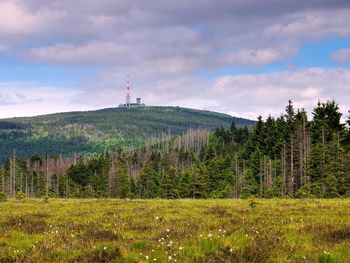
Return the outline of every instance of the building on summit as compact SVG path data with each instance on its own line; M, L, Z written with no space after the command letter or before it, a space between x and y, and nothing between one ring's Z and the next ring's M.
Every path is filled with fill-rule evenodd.
M124 104L120 104L119 107L122 108L129 108L142 107L146 106L145 104L141 102L141 98L136 98L136 102L132 103L131 100L130 89L131 91L130 81L128 77L127 81L126 92L126 99Z

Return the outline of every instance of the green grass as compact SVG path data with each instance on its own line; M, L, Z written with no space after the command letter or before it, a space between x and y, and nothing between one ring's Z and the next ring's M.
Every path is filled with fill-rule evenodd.
M350 262L350 200L260 200L255 207L251 207L249 200L128 200L49 200L48 204L40 200L25 200L21 201L11 200L0 204L0 262L155 262Z

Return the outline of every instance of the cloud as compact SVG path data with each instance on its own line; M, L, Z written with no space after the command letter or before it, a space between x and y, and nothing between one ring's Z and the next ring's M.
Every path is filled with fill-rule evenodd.
M332 54L332 56L333 60L334 60L339 63L343 63L350 62L350 48L346 48L348 49L342 49L337 51Z
M289 59L303 43L320 37L341 36L350 36L348 21L350 14L350 3L346 1L333 1L319 0L310 2L298 0L294 1L288 0L284 1L268 0L233 1L219 0L214 3L208 0L190 1L181 0L173 1L150 0L145 2L140 0L132 1L121 0L81 1L54 0L50 1L34 0L3 0L0 4L0 34L10 45L17 55L35 62L50 63L62 65L91 65L127 67L131 65L138 67L153 66L163 73L172 73L185 72L211 68L222 68L228 65L241 66L260 66ZM163 72L163 64L167 64L169 71Z
M276 73L254 74L249 74L220 77L214 82L210 90L212 97L220 101L220 106L212 108L219 111L241 113L238 115L249 118L255 118L259 113L266 117L270 114L277 117L283 112L285 106L289 99L293 100L296 108L305 108L310 113L319 100L324 101L328 99L335 99L341 106L345 114L350 104L350 99L348 96L348 83L350 83L350 69L327 69L313 68L309 69L292 71L285 71Z
M102 65L120 63L118 60L119 56L127 50L126 46L121 45L111 42L91 42L93 43L88 43L82 46L75 46L68 44L59 44L52 46L36 48L29 50L29 58L33 59L37 61L48 61L59 64L93 64L97 65L104 64Z
M201 108L204 104L207 105L212 99L207 97L207 91L210 87L210 83L198 77L188 74L172 74L165 77L161 76L151 68L146 68L141 72L137 72L132 69L129 70L131 82L131 96L133 100L140 96L147 105L175 105ZM101 107L105 106L112 107L124 103L125 97L126 79L124 74L114 70L102 72L81 84L84 88L80 89L84 91L76 100L87 105L91 105L95 107Z
M16 58L29 73L31 63L40 64L75 70L86 66L99 67L94 73L79 75L76 87L53 88L37 83L25 84L11 83L11 88L0 83L0 108L2 116L9 116L112 106L117 105L124 100L125 75L130 75L133 83L132 95L142 97L147 105L178 105L215 110L252 118L260 113L278 115L288 99L294 99L296 105L310 109L318 99L335 98L344 105L350 105L346 93L349 81L347 69L324 70L319 68L271 73L224 76L216 79L213 84L212 76L236 67L261 67L274 63L287 64L304 44L322 39L342 37L350 37L349 19L350 15L350 2L346 0L317 0L313 1L297 0L249 0L245 1L209 0L190 1L186 0L134 0L95 0L0 0L0 52ZM348 49L337 51L333 56L336 61L345 62L349 59Z
M266 28L264 34L269 37L275 37L284 39L293 38L299 39L302 37L304 41L310 39L327 36L348 36L350 32L350 28L346 26L349 15L349 8L343 9L332 9L334 10L326 9L305 10L295 13L287 14L279 19L267 27Z
M313 68L309 69L272 73L228 75L218 78L213 81L183 74L161 79L150 71L145 72L132 80L131 89L132 100L139 96L148 105L179 106L223 112L237 116L254 119L260 114L266 118L269 114L277 117L282 113L289 99L293 100L295 108L304 108L311 114L313 108L319 100L335 99L339 105L346 118L350 103L348 93L348 83L350 83L350 69L327 69ZM43 86L37 83L22 83L18 82L0 83L0 117L23 116L29 116L47 113L81 110L96 109L103 107L114 107L124 102L125 92L124 74L112 71L105 71L89 80L81 90Z
M69 90L62 88L42 86L37 83L19 82L0 82L0 118L24 116L31 116L51 113L78 110L86 110L92 107L89 105L83 105L83 104L74 102L74 98L82 92L75 90Z
M0 37L6 37L13 38L17 40L26 38L32 36L36 36L47 33L49 29L51 29L56 26L58 26L57 23L64 13L54 10L42 9L37 12L31 12L25 8L22 4L17 1L3 0L0 3Z
M290 56L295 53L294 49L286 47L279 47L275 49L266 48L262 49L243 49L229 53L223 54L221 59L223 63L231 65L255 66L261 66L265 65L282 60Z

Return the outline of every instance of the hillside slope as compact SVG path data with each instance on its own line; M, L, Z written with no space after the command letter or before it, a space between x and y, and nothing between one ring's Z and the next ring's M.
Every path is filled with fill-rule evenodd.
M55 153L70 154L74 152L100 152L107 148L114 146L121 147L127 145L135 145L142 144L146 138L164 133L179 134L191 128L195 129L200 128L213 129L220 126L228 127L233 120L238 126L249 126L254 125L254 121L234 117L224 114L207 111L196 110L177 107L144 107L142 108L111 108L94 111L61 113L32 117L15 118L0 120L0 161L3 160L15 150L18 155L24 157L30 156L34 154Z

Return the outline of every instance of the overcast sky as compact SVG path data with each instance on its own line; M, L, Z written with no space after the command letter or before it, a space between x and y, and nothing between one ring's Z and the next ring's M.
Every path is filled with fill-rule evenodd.
M341 0L151 0L0 0L0 117L24 116L66 111L95 109L116 106L124 101L126 76L130 76L132 87L132 101L141 96L146 105L170 105L211 110L254 119L258 114L279 116L290 98L298 108L304 107L310 112L318 100L336 99L346 117L350 108L350 0Z

